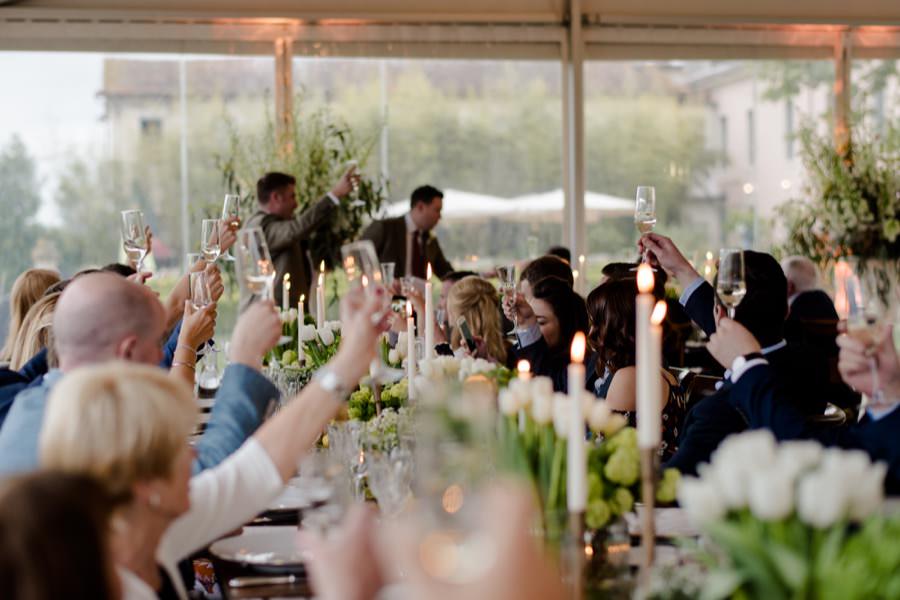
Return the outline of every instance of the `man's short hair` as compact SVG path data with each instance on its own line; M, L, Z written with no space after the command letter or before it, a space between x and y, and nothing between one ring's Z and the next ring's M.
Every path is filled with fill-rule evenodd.
M539 281L548 277L556 277L568 283L570 287L574 286L574 277L569 264L559 257L554 255L546 255L537 258L530 262L522 271L520 276L520 280L527 280L532 287Z
M430 205L434 200L436 198L443 198L444 194L441 190L429 185L425 185L417 188L412 192L410 203L410 207L414 209L417 204L422 203Z
M787 281L779 263L772 255L745 249L744 254L746 289L746 295L735 310L735 320L745 326L757 339L763 347L770 346L784 339L784 323L788 312L787 299Z
M806 257L800 256L790 256L782 260L781 266L788 281L792 282L797 293L815 290L819 288L819 275L818 268L812 260Z
M547 252L547 255L557 256L566 262L571 264L571 252L568 248L559 245L555 245L550 247Z
M291 175L279 172L269 172L259 179L257 183L257 199L260 204L267 204L272 193L290 185L295 185L296 179Z
M136 270L131 266L120 263L111 263L101 268L101 271L114 273L126 278L136 274Z

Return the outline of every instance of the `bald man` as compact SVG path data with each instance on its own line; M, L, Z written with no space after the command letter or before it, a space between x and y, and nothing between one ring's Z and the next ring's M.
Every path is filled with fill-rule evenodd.
M156 295L147 287L108 273L93 273L75 279L64 291L55 310L53 327L59 367L47 373L41 385L26 389L17 396L0 432L0 476L35 470L38 466L38 439L50 390L63 379L64 374L83 366L114 360L122 360L156 365L162 357L161 341L166 331L166 312ZM271 401L278 398L279 392L260 372L264 355L274 344L280 334L281 324L271 304L259 303L246 312L237 323L232 339L231 362L224 373L207 429L196 445L195 472L215 466L240 446L259 426ZM190 347L179 343L176 365L194 351Z

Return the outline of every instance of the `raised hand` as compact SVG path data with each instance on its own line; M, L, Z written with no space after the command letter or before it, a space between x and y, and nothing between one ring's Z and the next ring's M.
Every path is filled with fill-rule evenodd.
M231 339L229 357L232 362L240 363L259 370L262 366L262 360L266 353L274 347L280 338L282 330L282 322L273 300L257 300L238 319Z
M337 182L330 192L338 198L342 198L348 195L358 184L360 178L356 171L358 167L353 163Z
M718 323L716 332L711 335L707 348L711 355L725 368L730 368L737 357L752 353L760 352L761 348L759 343L753 335L742 324L723 316Z
M643 253L648 251L650 261L655 262L667 272L675 276L682 286L688 286L700 275L693 267L670 238L654 233L646 233L638 241L638 249Z
M213 263L206 266L207 283L210 291L210 295L213 302L217 302L223 294L225 289L220 270L219 271L218 267Z
M387 292L383 287L378 286L367 293L367 289L359 288L353 289L343 296L341 303L342 336L339 350L333 361L340 372L346 376L348 381L356 381L369 372L369 364L375 356L376 343L380 335L387 330L391 311L385 311Z
M182 327L179 336L179 345L183 343L192 348L197 348L212 338L214 334L217 315L217 307L215 301L200 309L195 309L190 301L185 300Z
M876 392L872 366L874 361L877 377L886 399L892 402L900 401L900 364L893 338L892 327L889 327L881 341L874 346L867 346L861 341L844 334L838 336L837 343L840 349L838 367L843 380L854 389L871 397Z

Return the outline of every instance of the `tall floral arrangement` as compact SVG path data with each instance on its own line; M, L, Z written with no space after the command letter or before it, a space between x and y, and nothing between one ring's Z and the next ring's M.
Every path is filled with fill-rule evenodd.
M265 127L255 135L240 134L232 122L226 122L229 132L228 152L217 159L227 188L242 197L242 211L246 217L255 210L255 183L261 175L269 171L285 172L296 177L297 211L302 211L323 197L349 167L350 161L356 161L361 175L359 183L329 226L314 232L309 244L314 265L324 260L329 269L340 262L339 250L342 245L357 238L365 222L379 211L387 195L387 181L366 174L365 165L378 138L376 133L364 139L356 135L343 120L336 116L327 108L309 109L302 95L295 100L293 118L285 135L279 137L272 114L267 114Z
M900 135L896 125L891 124L886 134L878 136L857 127L845 149L837 149L830 137L810 126L803 127L799 135L801 154L807 177L802 199L794 199L779 207L779 213L786 223L788 238L782 249L785 253L806 255L826 268L835 259L852 256L858 258L863 269L874 260L879 266L900 259Z

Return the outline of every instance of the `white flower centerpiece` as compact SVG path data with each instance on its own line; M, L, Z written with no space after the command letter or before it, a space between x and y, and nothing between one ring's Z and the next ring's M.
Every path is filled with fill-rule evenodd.
M848 552L859 552L857 537L863 535L880 512L884 498L883 486L887 467L882 463L872 463L867 454L858 450L826 449L813 441L795 441L778 444L772 434L765 429L728 437L714 453L709 464L701 465L698 477L683 477L678 490L678 500L690 518L713 542L713 550L701 558L711 567L704 588L703 598L756 597L774 598L865 597L852 592L845 581L835 589L834 581ZM900 568L900 554L895 550L891 553L893 568ZM845 573L844 578L865 578L864 573ZM895 577L894 590L900 592L900 586ZM894 520L892 527L900 529L900 522ZM866 570L875 571L875 565L870 565Z

